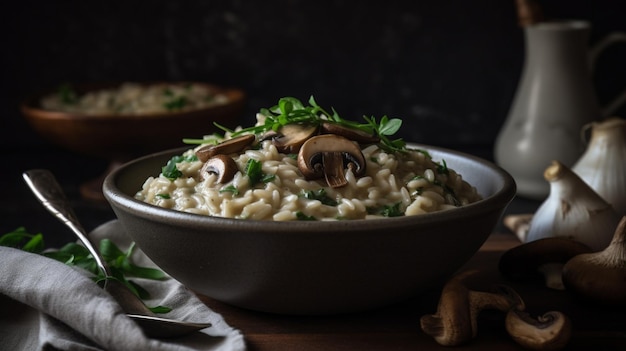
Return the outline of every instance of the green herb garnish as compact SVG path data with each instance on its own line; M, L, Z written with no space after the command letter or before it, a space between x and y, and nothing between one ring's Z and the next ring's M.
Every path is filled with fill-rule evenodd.
M379 213L383 216L388 217L395 217L404 216L404 212L401 209L401 203L399 202L395 204L390 206L384 206L383 210Z
M309 99L309 106L305 106L301 101L293 97L285 97L281 98L276 106L261 109L260 113L266 117L264 124L246 128L237 131L233 131L218 124L215 125L224 131L232 133L232 137L242 134L252 133L255 134L261 134L271 130L278 131L283 125L300 123L307 124L318 125L324 122L335 123L339 125L359 130L372 135L377 135L381 141L379 146L388 151L401 151L405 150L405 142L401 139L393 140L389 138L400 129L402 122L400 119L384 116L377 121L375 117L362 116L366 123L360 123L344 119L340 117L336 110L332 109L332 113L319 106L312 95Z
M250 181L250 184L253 185L257 183L262 179L263 175L262 168L262 164L260 161L253 159L249 159L246 165L245 172L245 174L249 177Z
M28 233L24 227L19 227L13 231L0 236L0 246L7 246L42 255L71 266L75 266L86 270L92 273L96 282L106 279L115 279L120 281L130 288L136 295L143 299L149 298L149 293L137 283L127 278L132 277L156 280L166 279L165 273L157 269L135 265L131 257L135 247L134 241L127 250L123 251L107 238L100 241L99 250L111 271L112 277L106 277L98 267L95 260L84 246L74 242L70 242L59 249L44 251L45 246L42 233L32 234ZM162 313L169 312L172 308L161 306L149 308L156 313Z
M444 161L443 159L441 164L437 164L437 173L442 174L449 174L449 170L448 168L445 159Z
M266 174L262 172L262 162L254 159L249 159L246 165L245 174L249 177L250 181L250 185L252 186L260 182L267 183L272 181L276 178L274 174Z
M325 189L321 188L315 191L312 190L308 191L303 191L303 195L306 199L313 200L317 200L321 202L322 204L332 206L337 206L338 204L336 200L328 196Z
M299 211L295 213L296 215L297 220L314 221L318 220L313 216L309 216L300 211Z
M182 176L184 174L175 166L179 163L184 162L193 162L199 160L195 154L193 155L185 156L181 155L177 155L172 157L162 169L161 173L167 178L172 181Z
M228 185L219 190L219 193L222 193L229 192L233 194L233 196L238 196L239 194L239 190L233 185Z
M171 196L169 194L165 193L159 193L161 194L156 194L155 197L163 199L171 199Z

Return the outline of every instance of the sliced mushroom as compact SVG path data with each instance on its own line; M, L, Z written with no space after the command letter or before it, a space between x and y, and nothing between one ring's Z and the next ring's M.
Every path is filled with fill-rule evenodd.
M560 290L564 289L562 278L562 272L564 264L572 258L580 254L591 252L591 248L580 242L562 237L551 237L537 240L522 244L508 250L501 257L499 263L499 269L502 274L514 280L527 281L543 276L546 286L553 289Z
M309 124L288 124L283 126L276 132L266 135L265 139L270 137L274 146L276 147L279 152L283 153L294 154L298 152L305 141L315 135L318 129L317 126Z
M321 129L322 133L327 134L332 134L339 135L359 143L366 144L371 144L376 143L380 141L379 137L375 135L369 134L363 131L357 129L351 128L334 123L328 122L322 122Z
M563 313L556 311L550 311L534 319L526 312L514 309L511 309L507 314L505 320L505 328L514 341L528 349L539 350L559 350L565 347L571 338L572 330L571 320Z
M247 134L228 139L218 144L214 145L209 145L203 146L196 150L196 155L200 161L205 162L215 155L222 154L227 155L233 153L240 152L255 141L255 135L251 134Z
M331 134L314 136L307 140L301 147L297 157L298 167L306 179L316 179L324 177L329 186L336 188L346 185L347 181L345 177L345 168L351 169L355 176L359 176L365 173L366 163L363 155L358 145L351 141L343 137Z
M524 310L525 306L520 296L510 287L499 285L495 292L470 291L462 282L476 271L467 271L450 279L443 288L439 301L436 314L421 316L420 324L423 331L434 338L440 344L446 346L455 346L463 344L476 337L478 328L477 319L480 312L487 309L493 309L506 312L512 309Z
M234 176L238 169L237 165L233 158L227 155L219 154L212 157L206 161L201 170L201 176L205 179L211 174L215 174L217 177L216 183L220 184L228 182L233 179Z

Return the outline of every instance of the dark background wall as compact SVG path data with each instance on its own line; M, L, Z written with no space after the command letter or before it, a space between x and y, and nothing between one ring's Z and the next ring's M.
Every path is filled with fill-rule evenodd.
M272 106L280 97L288 95L306 99L313 94L321 105L334 107L345 117L367 115L401 117L407 124L401 135L412 141L462 148L469 145L491 146L509 108L522 67L524 51L522 30L518 27L514 0L440 0L332 1L326 0L204 1L34 1L22 0L4 8L0 28L2 43L0 91L0 148L5 151L20 148L47 146L20 117L18 102L33 92L65 82L176 80L198 80L245 89L249 97L247 111L242 123L250 124L258 108ZM565 0L540 1L549 17L588 19L593 26L590 44L614 30L626 31L626 14L622 0L569 1ZM609 50L601 57L594 77L600 101L605 103L626 86L626 44Z

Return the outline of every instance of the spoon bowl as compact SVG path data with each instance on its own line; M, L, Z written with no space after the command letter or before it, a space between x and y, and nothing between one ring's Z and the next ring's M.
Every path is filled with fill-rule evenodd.
M211 323L196 323L170 319L157 316L127 287L117 279L104 279L103 289L109 293L118 303L131 319L137 323L147 336L157 338L167 338L185 335L211 326ZM78 220L61 187L51 172L44 170L32 170L24 173L23 176L26 183L44 207L70 228L94 258L99 269L108 277L112 276L110 269L104 260L88 238L85 230Z

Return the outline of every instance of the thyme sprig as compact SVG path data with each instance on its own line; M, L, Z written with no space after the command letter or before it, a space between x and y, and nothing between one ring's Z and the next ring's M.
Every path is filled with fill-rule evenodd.
M300 123L307 124L319 125L324 122L335 123L339 125L359 130L369 134L378 136L380 140L379 146L386 151L404 151L406 143L401 139L392 139L391 136L395 134L400 128L402 124L402 120L395 118L391 118L384 116L378 120L374 117L363 116L365 123L361 123L352 121L342 118L334 108L329 111L321 107L315 100L312 95L308 101L309 105L305 106L299 99L292 97L284 97L279 100L278 104L270 108L263 108L259 111L266 118L262 124L233 131L216 123L216 126L226 132L230 133L233 137L243 134L261 134L271 130L278 131L283 125Z

